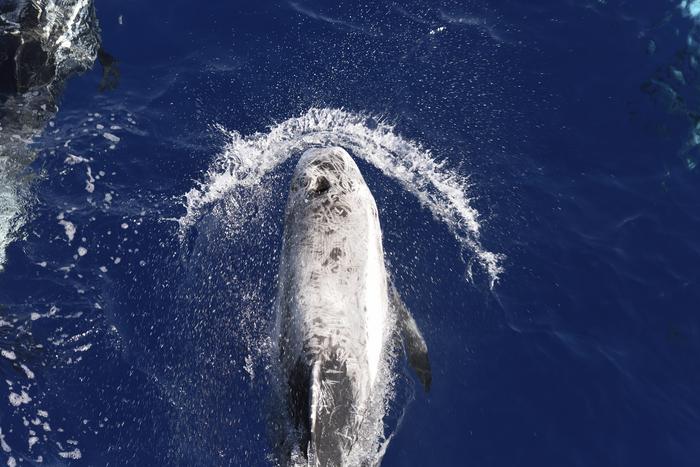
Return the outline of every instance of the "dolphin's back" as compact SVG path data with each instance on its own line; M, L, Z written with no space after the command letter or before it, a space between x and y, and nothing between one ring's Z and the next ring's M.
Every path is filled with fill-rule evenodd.
M295 212L288 212L283 251L283 263L280 280L282 287L281 303L283 314L287 315L289 345L302 346L304 353L314 355L330 347L338 347L349 364L366 368L371 381L375 379L381 345L381 336L374 331L381 330L388 308L385 273L381 238L374 200L365 185L346 200L332 202L312 208L313 212L305 216Z

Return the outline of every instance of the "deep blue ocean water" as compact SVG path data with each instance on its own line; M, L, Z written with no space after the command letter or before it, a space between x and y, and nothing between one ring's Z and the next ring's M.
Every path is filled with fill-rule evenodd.
M433 367L433 388L426 396L403 363L396 403L405 416L389 423L395 432L382 466L697 466L700 462L700 222L700 15L698 2L621 0L373 2L147 2L102 0L96 3L104 48L119 61L121 79L117 90L99 93L100 67L69 80L56 116L31 146L38 152L22 203L24 220L8 247L0 288L0 348L13 351L16 359L1 358L0 422L4 463L11 457L21 465L271 465L268 344L274 305L285 199L296 156L311 142L294 145L291 156L245 186L235 183L192 212L187 202L240 165L231 143L246 137L275 146L269 135L293 118L314 119L313 108L342 121L349 114L369 132L386 127L457 175L472 208L478 211L479 235L467 229L466 240L410 192L422 179L393 177L361 156L377 140L358 137L352 150L379 205L387 258L400 291L426 337ZM479 259L479 251L497 254L502 272L495 278ZM67 220L77 229L71 241L61 220ZM392 146L397 157L405 157L404 147ZM102 135L108 131L120 139L115 143Z

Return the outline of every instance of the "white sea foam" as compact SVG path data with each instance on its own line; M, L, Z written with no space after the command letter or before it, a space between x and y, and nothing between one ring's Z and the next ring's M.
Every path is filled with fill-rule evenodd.
M87 170L87 176L85 190L90 193L93 193L95 189L95 179L92 174L91 169L88 165Z
M104 138L114 143L118 143L120 140L121 139L117 136L113 134L108 132L104 132L103 135Z
M25 365L24 364L20 364L20 366L23 370L28 379L34 379L35 377L35 376L34 372Z
M72 67L78 66L82 67L87 66L94 61L99 43L95 29L92 9L89 0L48 0L45 5L45 23L43 29L44 39L52 42L56 45L55 58L59 66Z
M4 452L8 453L11 452L11 448L7 443L5 439L1 427L0 430L0 446Z
M62 451L57 454L63 458L76 460L81 459L82 455L80 449L76 448L71 451Z
M10 402L13 406L17 407L23 404L27 404L33 400L26 391L22 390L19 394L17 393L11 392L8 397Z
M700 0L682 0L679 7L683 10L684 14L693 18L700 18Z
M65 234L69 242L72 242L75 236L76 230L76 229L75 225L71 222L66 220L62 217L63 213L61 213L59 224L63 226L64 228Z
M5 250L11 239L11 230L12 222L19 212L19 204L14 184L10 180L3 176L4 169L3 164L5 158L0 155L0 271L3 271L5 260Z
M473 255L488 273L492 284L503 270L501 265L502 255L488 251L481 245L479 215L471 205L468 191L470 186L467 177L443 162L438 161L433 153L416 142L407 139L396 133L394 126L365 114L352 113L341 109L324 109L312 108L304 114L270 127L268 133L257 133L247 136L218 127L228 139L224 149L209 169L203 181L185 195L186 214L179 220L183 235L198 218L206 206L221 200L237 190L259 186L262 177L271 172L290 157L310 147L333 145L344 147L356 157L363 159L400 183L404 189L412 194L440 221L445 223L463 249Z

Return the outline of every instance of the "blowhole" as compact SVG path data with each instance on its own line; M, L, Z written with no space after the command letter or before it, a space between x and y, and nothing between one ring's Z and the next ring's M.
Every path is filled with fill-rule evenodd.
M313 192L318 195L318 194L322 194L326 192L330 189L330 183L328 179L324 176L320 176L315 180L315 185L313 189Z

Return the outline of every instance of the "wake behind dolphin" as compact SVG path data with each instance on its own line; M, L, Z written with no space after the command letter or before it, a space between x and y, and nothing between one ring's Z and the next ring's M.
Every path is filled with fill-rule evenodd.
M283 462L294 465L293 452L300 452L310 466L331 467L379 464L381 460L380 442L383 438L384 402L387 396L388 361L394 330L401 332L410 361L427 390L431 380L426 343L387 277L377 208L374 199L352 158L341 148L307 149L297 164L292 181L285 216L284 241L279 278L279 288L275 337L281 373L279 384L290 416L291 447L287 441L288 456L282 453Z
M209 205L224 200L231 203L245 203L247 198L237 199L236 193L242 190L262 191L261 180L292 156L310 147L327 146L341 146L378 168L384 174L398 181L406 191L414 195L437 219L448 227L469 262L473 259L481 265L488 275L492 286L503 271L502 263L503 255L489 251L482 246L479 213L472 207L468 194L470 185L466 176L438 161L430 151L396 133L393 126L369 115L353 113L341 109L313 108L304 114L272 126L267 133L258 133L247 136L218 127L228 140L224 150L212 165L202 182L185 195L186 214L179 219L182 235L199 218ZM242 223L243 219L229 219L230 224Z

